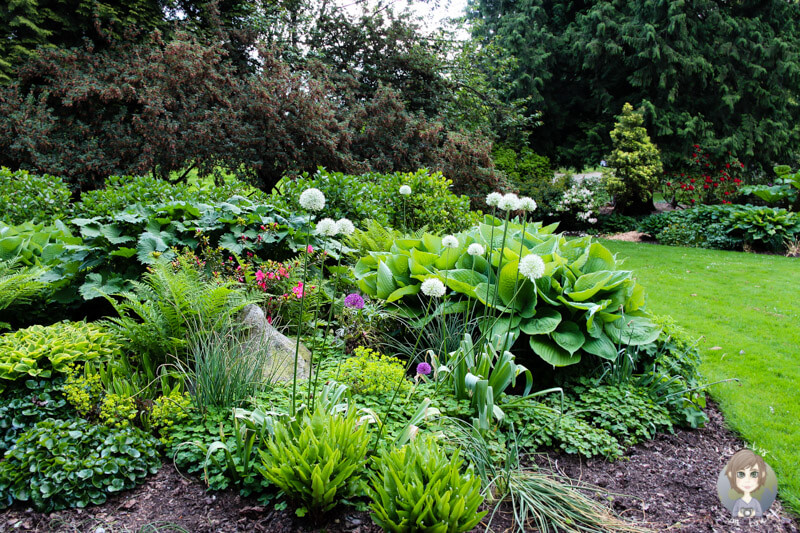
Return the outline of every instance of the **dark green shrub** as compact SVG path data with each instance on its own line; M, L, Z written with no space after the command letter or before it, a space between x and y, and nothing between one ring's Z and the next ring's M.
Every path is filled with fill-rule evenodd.
M524 147L517 152L512 147L497 146L493 152L492 156L497 169L505 173L514 186L518 188L521 195L536 198L534 194L542 184L552 183L554 175L549 159L536 153L530 147Z
M462 230L478 222L480 214L470 211L470 200L465 196L457 196L451 192L452 182L440 173L422 170L412 173L400 173L386 174L372 173L355 176L321 169L312 176L306 174L296 178L284 178L273 195L271 203L291 211L299 211L298 199L303 190L312 187L320 189L326 197L325 215L332 218L348 218L360 227L366 219L373 219L382 224L409 231L427 226L430 231L438 233L449 233ZM401 196L398 191L403 184L411 188L411 195Z
M53 380L43 379L39 380L31 379L4 391L0 403L0 456L13 446L19 436L38 422L47 418L65 419L75 416L75 411L68 406L61 389L63 380L58 378Z
M75 216L86 218L101 216L110 216L117 212L125 210L130 205L137 204L148 206L163 204L176 201L214 204L223 202L235 195L245 196L248 186L244 183L233 178L228 178L223 186L196 187L183 183L174 183L148 175L142 176L112 176L107 179L103 188L81 193L80 201L75 204ZM253 201L258 202L266 200L269 196L254 190L246 195Z
M16 225L28 222L40 222L49 223L54 219L66 219L70 217L72 210L70 189L60 177L45 174L40 176L21 170L14 172L5 167L0 167L0 182L2 186L0 190L0 220L10 225Z
M309 511L317 517L329 511L342 500L361 495L364 489L362 477L365 467L367 449L370 438L366 423L360 423L356 410L351 408L347 414L327 414L319 406L315 412L292 420L281 420L275 424L273 437L266 441L266 451L260 449L263 465L259 470L265 478L278 487L292 500L299 504L297 514L301 516Z
M38 510L47 512L72 507L85 507L90 504L102 504L113 493L129 489L142 482L147 475L156 473L160 466L155 439L137 428L113 429L103 426L94 426L81 419L67 421L48 419L37 424L22 435L0 464L0 505L8 506L15 501L29 502Z
M755 247L764 248L774 251L782 250L786 241L794 239L800 232L800 214L780 209L765 207L757 207L749 206L739 206L730 214L730 218L725 221L728 228L728 232L735 236L740 237L745 243Z
M472 530L489 511L477 512L485 497L481 493L481 479L470 472L462 474L463 461L457 450L449 457L431 437L417 439L402 447L383 452L374 459L374 472L370 473L370 489L372 516L373 521L386 531L396 533L408 533L418 531L434 531L438 533L459 533Z
M622 233L636 230L638 226L639 222L636 218L615 213L609 214L598 214L596 224L594 230L602 234L609 234Z
M655 213L644 217L638 220L636 227L636 230L645 234L652 238L654 238L666 227L669 213L661 212L663 213Z

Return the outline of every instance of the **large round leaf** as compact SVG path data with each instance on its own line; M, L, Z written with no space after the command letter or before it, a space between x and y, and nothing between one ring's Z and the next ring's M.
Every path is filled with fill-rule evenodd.
M538 308L536 312L535 316L521 322L520 327L524 333L531 335L547 334L555 330L561 321L562 317L560 313L556 310L551 308Z
M559 346L551 339L545 335L534 335L529 338L529 343L534 352L542 358L546 362L556 367L572 365L578 363L581 358L580 353L571 354Z
M387 265L382 261L378 263L377 280L377 297L381 299L386 299L398 288L391 271Z
M626 315L616 320L605 324L605 331L612 341L625 345L643 345L652 343L657 339L661 331L660 327L654 324L648 317Z
M608 360L615 360L618 354L617 349L613 342L604 334L602 334L597 338L589 338L582 347L583 350L589 353Z
M569 321L562 321L555 330L551 334L552 339L561 347L573 355L585 343L585 337L576 323Z

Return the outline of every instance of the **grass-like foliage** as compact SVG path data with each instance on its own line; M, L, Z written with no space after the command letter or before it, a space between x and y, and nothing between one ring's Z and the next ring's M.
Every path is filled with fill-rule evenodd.
M13 305L18 306L27 304L36 296L41 293L46 289L46 284L37 279L42 272L39 268L22 269L17 268L13 262L8 262L0 261L0 311L1 311ZM10 325L0 320L0 330L9 329Z
M4 389L7 382L29 376L50 377L53 372L66 372L72 363L88 361L106 361L120 353L122 347L117 337L99 325L82 322L62 322L47 326L37 325L0 336L0 392Z
M185 382L195 401L195 405L204 412L209 407L229 408L238 406L257 391L262 390L271 378L265 374L265 365L268 356L265 344L245 341L233 328L229 327L222 331L210 330L194 332L189 342L187 365L179 360L175 363L185 378Z
M0 464L0 506L7 506L16 501L29 502L39 511L49 511L104 503L110 494L135 487L149 474L155 474L160 466L155 439L137 428L116 429L92 425L81 419L66 421L47 419L25 432Z
M372 498L373 521L386 531L396 533L423 531L433 533L457 533L472 530L487 512L477 512L483 501L480 478L469 472L462 474L463 461L456 450L450 457L437 444L432 437L416 439L403 447L384 452L374 459L375 472L370 474L371 483L369 492Z
M259 469L263 476L282 490L292 500L298 504L297 514L301 516L309 512L317 518L334 508L340 501L359 495L364 491L362 478L370 436L365 423L361 423L354 409L350 409L346 413L328 412L319 404L315 411L294 419L283 419L275 424L273 437L266 441L266 451L260 450L263 466Z
M189 344L188 340L189 332L204 329L211 331L220 330L230 321L232 316L250 302L242 293L231 288L227 285L206 280L196 268L184 261L179 261L176 267L171 263L157 263L144 276L143 281L134 282L134 291L121 294L120 301L108 297L120 317L108 318L108 323L124 338L130 351L142 357L143 367L150 374L154 374L159 365L171 362L173 357L185 362Z

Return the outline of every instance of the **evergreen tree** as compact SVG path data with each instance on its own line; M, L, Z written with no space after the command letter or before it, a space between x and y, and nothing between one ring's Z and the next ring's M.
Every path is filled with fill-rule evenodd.
M719 0L640 0L632 3L613 0L586 2L542 0L477 0L470 15L476 20L474 36L486 43L493 43L518 61L513 83L501 82L508 99L531 96L529 112L541 111L545 127L531 131L531 147L561 163L597 162L610 147L606 133L612 126L614 112L628 102L641 109L668 168L676 168L696 142L717 158L731 150L751 168L771 169L772 163L789 160L800 144L800 4L783 0L746 0L734 2Z
M662 170L662 166L657 148L651 141L644 127L642 114L634 112L632 104L626 103L610 136L614 148L606 158L608 165L612 172L607 175L607 188L614 199L616 212L624 214L646 214L653 210L653 191L656 187Z

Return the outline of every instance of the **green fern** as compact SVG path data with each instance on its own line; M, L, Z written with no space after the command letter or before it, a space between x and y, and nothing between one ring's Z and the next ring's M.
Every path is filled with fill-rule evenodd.
M47 284L42 282L37 279L42 272L40 268L18 269L15 262L4 262L0 261L0 311L14 305L24 305L29 303L39 294L46 289ZM0 331L6 329L10 329L10 324L0 321Z
M390 227L385 227L374 220L370 219L365 222L365 230L357 229L348 239L348 246L358 251L359 256L367 255L371 251L389 251L397 238L420 238L427 230L427 225L413 232L405 234Z
M157 263L145 275L143 281L133 282L133 291L119 294L120 301L107 297L120 316L108 319L107 323L125 339L130 351L142 357L143 368L151 379L160 365L170 362L173 356L186 364L189 334L194 331L220 331L244 305L255 302L241 292L231 288L230 284L222 284L204 279L201 273L187 262L180 260L176 269L171 263Z

